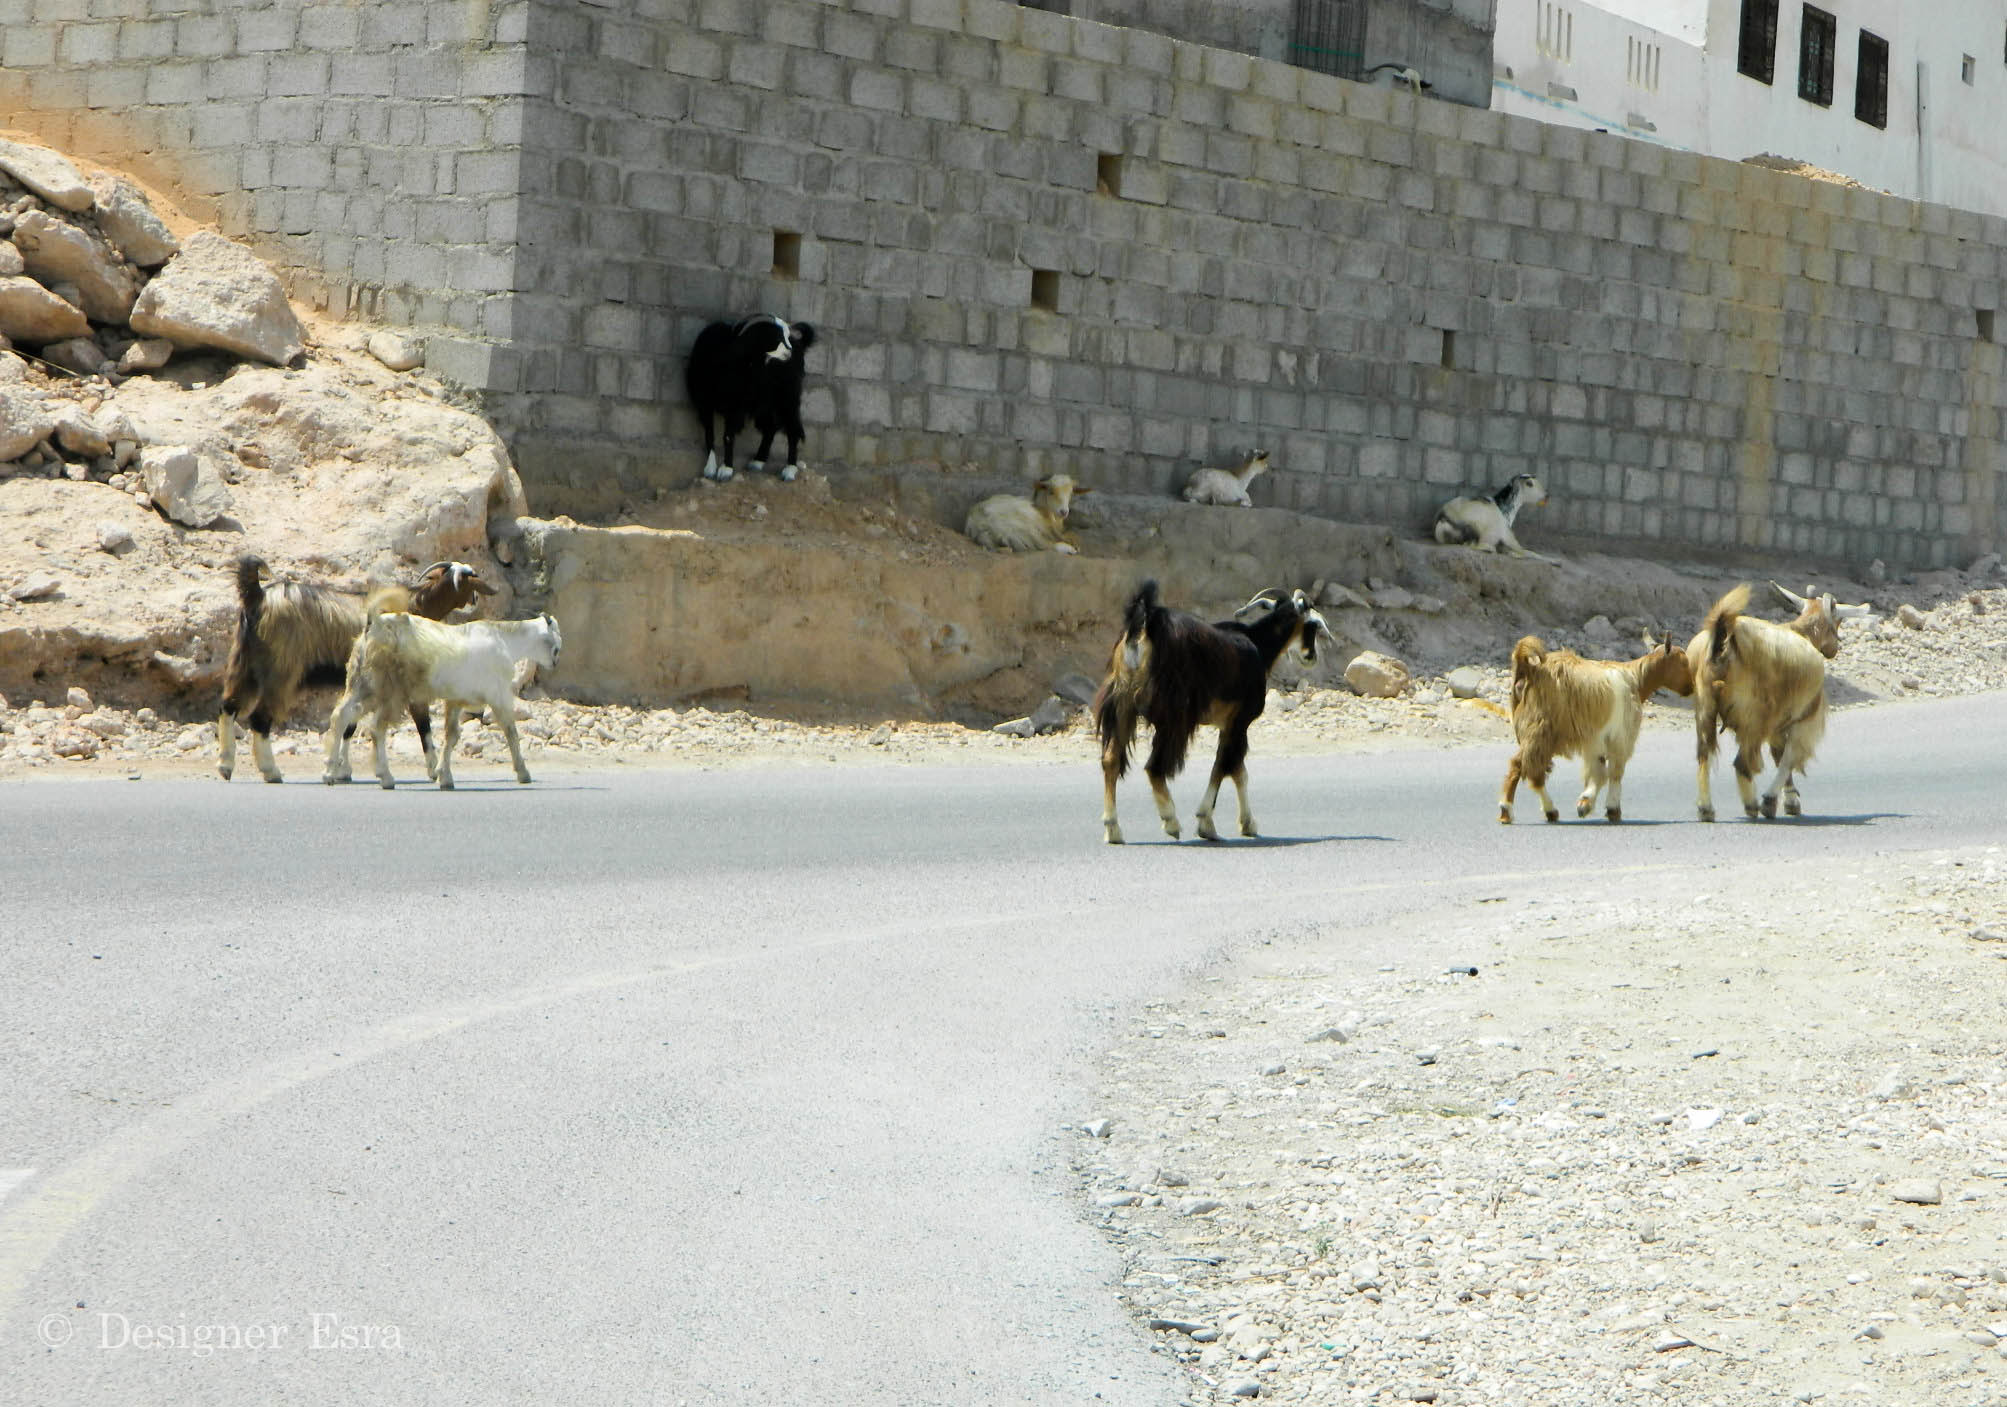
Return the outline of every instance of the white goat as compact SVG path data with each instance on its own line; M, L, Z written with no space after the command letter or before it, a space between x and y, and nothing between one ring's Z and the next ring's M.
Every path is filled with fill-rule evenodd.
M400 612L373 613L349 656L346 689L330 721L324 779L329 784L350 780L348 741L362 715L371 714L375 772L384 789L396 785L386 758L385 737L389 722L406 703L442 698L445 704L445 737L433 772L441 790L454 789L450 760L458 738L462 710L489 709L502 727L519 784L532 781L522 757L515 719L514 681L517 664L526 660L542 667L555 667L562 644L558 624L548 613L533 620L445 625Z
M1523 548L1513 535L1512 525L1520 509L1530 503L1537 505L1546 503L1546 491L1541 481L1532 474L1518 474L1491 496L1453 498L1442 506L1436 517L1433 531L1436 542L1446 545L1467 544L1480 551L1504 552L1515 557L1531 557L1545 562L1554 560Z
M1253 507L1247 486L1270 466L1267 451L1255 450L1247 456L1238 470L1230 471L1206 467L1194 473L1183 489L1182 496L1185 501L1199 504Z
M1063 533L1073 498L1091 493L1064 474L1056 474L1037 481L1030 499L1014 495L995 495L972 506L965 521L965 534L981 546L1010 551L1040 551L1049 549L1071 554L1077 550Z

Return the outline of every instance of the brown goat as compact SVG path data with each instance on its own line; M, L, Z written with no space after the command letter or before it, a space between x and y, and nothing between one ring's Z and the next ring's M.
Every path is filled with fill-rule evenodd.
M1830 594L1807 599L1777 588L1802 609L1799 618L1785 626L1747 615L1751 591L1744 583L1720 598L1686 649L1696 687L1697 809L1700 820L1714 821L1710 773L1721 727L1735 732L1739 745L1733 768L1746 816L1775 818L1781 796L1786 815L1803 814L1794 774L1809 765L1825 729L1824 661L1839 653L1838 621L1871 615L1868 605L1839 606ZM1768 744L1777 768L1760 801L1754 782Z
M1607 820L1613 824L1622 820L1621 790L1624 771L1634 750L1641 722L1643 701L1662 688L1687 696L1695 687L1689 662L1667 635L1645 655L1627 662L1585 660L1568 650L1549 651L1537 637L1526 636L1516 643L1512 656L1511 715L1517 747L1504 778L1499 805L1500 824L1510 824L1517 785L1523 776L1540 800L1546 821L1557 822L1560 815L1544 788L1548 773L1556 758L1579 756L1583 764L1583 789L1577 804L1577 817L1590 815L1606 782L1608 787Z
M254 758L266 782L283 781L271 749L270 729L287 716L301 687L342 684L349 653L365 622L363 601L316 583L264 582L270 570L260 558L246 554L235 566L241 612L226 671L225 688L218 719L219 773L227 781L233 776L238 719L246 721L252 732ZM456 561L429 565L415 588L385 588L397 594L386 605L439 620L470 603L476 594L495 594L472 567ZM410 710L429 759L433 756L429 711L422 704Z

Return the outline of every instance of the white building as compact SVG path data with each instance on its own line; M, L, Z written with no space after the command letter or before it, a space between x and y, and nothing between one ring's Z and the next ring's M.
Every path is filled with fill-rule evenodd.
M1843 174L1877 190L2007 216L2007 0L1639 0L1498 0L1492 105L1499 110L1563 124L1594 127L1734 160L1767 153Z

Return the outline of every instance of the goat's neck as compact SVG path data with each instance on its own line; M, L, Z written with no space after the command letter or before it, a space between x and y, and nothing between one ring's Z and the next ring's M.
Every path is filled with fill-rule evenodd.
M1516 480L1509 483L1492 496L1492 500L1499 510L1508 526L1512 524L1521 505L1523 487Z
M1655 651L1642 657L1621 663L1617 667L1626 673L1638 698L1642 701L1648 699L1660 689L1669 685L1671 678L1670 666L1662 669L1659 653Z
M1293 637L1298 618L1293 610L1279 608L1244 628L1260 653L1265 669L1271 668Z

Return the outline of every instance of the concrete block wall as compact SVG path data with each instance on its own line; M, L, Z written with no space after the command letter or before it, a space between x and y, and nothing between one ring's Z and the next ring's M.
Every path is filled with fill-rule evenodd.
M526 52L529 0L27 0L0 0L0 126L21 129L76 156L128 170L276 263L299 301L334 312L455 330L477 339L509 336L524 95L546 87Z
M339 5L288 0L0 0L0 121L157 181L285 265L304 300L437 329L431 364L487 397L541 510L596 514L694 474L699 454L680 388L681 354L706 319L766 309L817 322L823 339L810 358L810 462L863 467L977 463L1022 476L1063 468L1106 488L1169 493L1193 467L1260 444L1276 456L1258 499L1333 517L1420 529L1441 498L1532 470L1553 492L1528 531L1701 549L1779 549L1855 562L1935 566L2003 542L2000 307L2007 222L1344 82L1268 60L992 0L365 0ZM799 238L792 274L775 270L775 232Z
M554 175L564 236L541 250L528 283L549 299L527 323L565 328L540 354L571 370L527 388L557 432L526 472L586 509L696 464L686 423L672 416L666 458L580 456L577 439L608 425L629 442L651 426L650 381L677 402L677 353L708 317L766 309L817 322L824 339L811 361L811 458L860 465L974 461L1026 475L1063 468L1102 487L1169 492L1191 467L1260 444L1275 452L1266 500L1331 517L1419 525L1448 494L1534 471L1552 488L1537 533L1935 565L2002 540L1999 307L2007 269L2007 222L1340 81L1286 65L992 0L701 0L672 20L644 0L575 7L557 43L552 142L524 159ZM801 236L798 275L774 276L774 232Z

